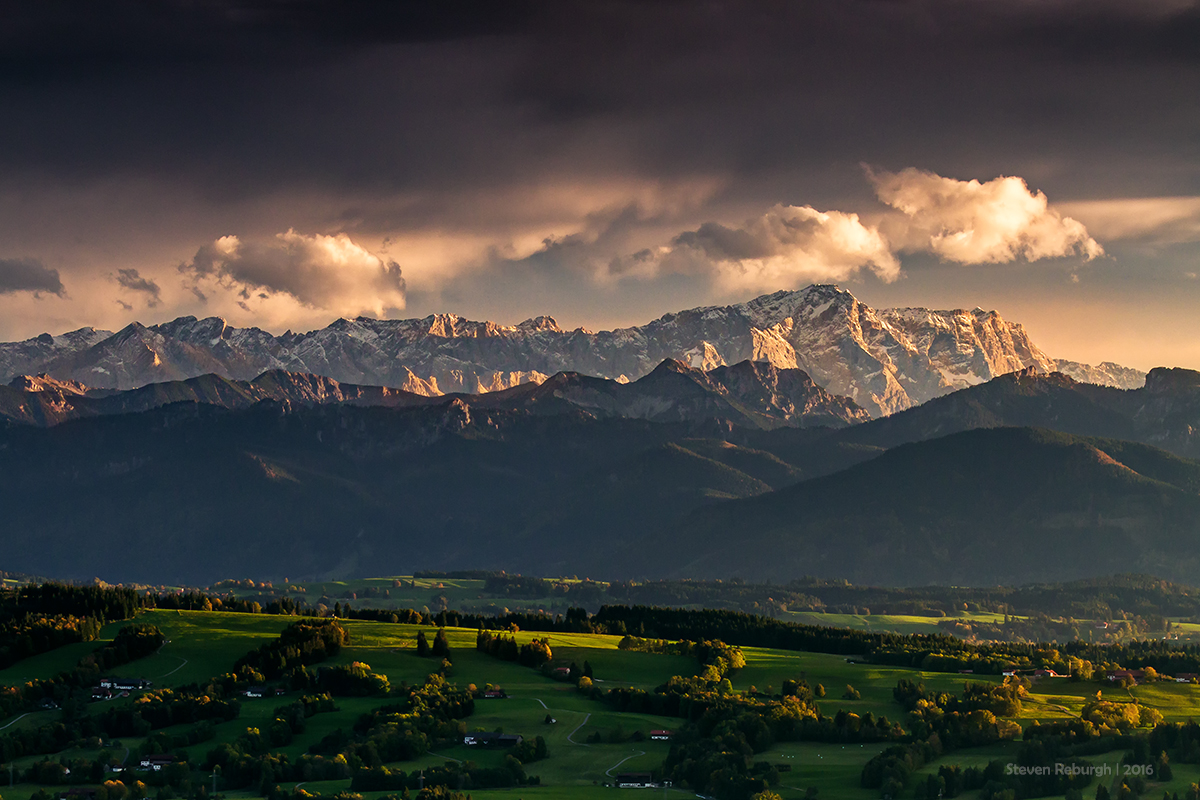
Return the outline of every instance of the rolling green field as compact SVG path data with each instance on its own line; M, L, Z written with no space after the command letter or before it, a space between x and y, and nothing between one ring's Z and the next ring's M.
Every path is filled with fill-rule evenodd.
M486 580L462 578L415 578L407 575L332 581L256 584L252 587L245 582L227 582L213 588L237 598L261 599L286 597L315 607L322 602L331 610L336 603L361 608L413 609L432 614L448 607L466 613L498 614L523 612L562 613L572 605L586 605L593 610L604 602L625 602L604 595L610 584L574 578L554 578L546 584L570 590L565 594L552 592L541 598L530 598L489 593ZM707 607L729 608L755 614L764 613L799 624L879 632L968 635L939 623L1001 624L1006 614L984 611L967 611L965 606L934 612L929 615L886 613L840 613L777 607L766 609L731 598ZM1200 619L1172 617L1170 635L1182 642L1200 641ZM1085 640L1106 635L1096 627L1105 620L1079 619L1074 621ZM670 604L677 608L700 609L706 605L682 600ZM1011 614L1013 620L1029 620L1029 616Z
M477 652L475 630L447 629L453 666L446 679L461 686L493 684L507 691L506 699L478 699L467 730L501 731L546 738L550 757L527 768L543 785L471 792L476 799L591 800L632 791L637 796L678 798L691 793L679 789L621 790L601 786L619 772L652 770L666 757L670 743L648 740L649 730L678 728L683 720L619 712L540 672ZM802 678L827 690L819 703L826 716L844 710L902 721L905 712L891 695L897 681L908 678L940 691L959 692L966 681L999 681L997 677L924 672L856 663L841 656L746 647L746 667L731 676L733 690L777 693L785 680ZM142 613L136 621L156 625L168 640L157 653L114 669L116 676L149 678L157 688L199 683L232 670L239 657L274 638L295 618L238 613L154 610ZM800 800L812 786L820 799L873 800L879 792L859 787L861 767L884 745L793 742L775 744L754 759L792 768L782 773L778 793L786 800ZM618 636L517 632L518 643L547 637L557 664L588 664L599 687L629 686L651 690L675 675L695 675L700 665L692 658L618 650ZM1021 724L1075 717L1098 689L1110 700L1135 700L1159 710L1169 722L1200 716L1200 686L1163 682L1123 689L1105 684L1047 680L1034 685L1021 713ZM396 684L421 684L439 661L416 655L415 640L421 626L344 620L351 641L328 665L363 662ZM275 749L295 759L337 728L348 730L359 716L390 701L379 697L338 698L338 712L315 715L292 743ZM268 728L277 708L296 699L287 696L243 700L239 718L215 725L215 738L184 749L191 763L200 763L214 746L236 740L248 728ZM13 685L66 670L97 647L97 643L71 645L22 661L0 673L0 684ZM456 760L499 766L506 754L501 750L478 750L458 743L392 766L410 771ZM924 770L936 772L939 763L980 764L1011 754L1016 743L955 752ZM0 731L29 729L55 721L63 711L47 710L0 720ZM117 761L128 760L144 740L130 737L108 746ZM1200 775L1195 767L1180 767L1167 788L1181 791ZM39 787L21 783L0 789L5 800L27 800ZM349 789L348 780L304 783L304 791L332 793ZM97 757L95 744L61 751L55 758ZM125 622L106 625L102 637L110 639ZM42 758L31 756L12 761L18 770ZM848 684L861 693L861 699L842 699ZM134 697L105 701L117 706L134 702ZM228 792L229 797L254 797L254 792ZM185 725L166 729L169 734L186 730Z

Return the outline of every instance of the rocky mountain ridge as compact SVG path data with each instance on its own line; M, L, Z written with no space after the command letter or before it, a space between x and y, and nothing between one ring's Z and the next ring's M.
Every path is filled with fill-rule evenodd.
M1055 362L1055 370L1064 374L1079 382L1131 390L1141 388L1145 385L1147 373L1111 362L1103 362L1098 365L1090 365L1058 358Z
M257 328L234 328L218 318L183 317L150 328L135 322L115 334L88 328L53 338L47 334L23 342L0 344L0 381L40 373L97 388L124 390L211 373L242 382L272 370L314 374L357 385L386 386L422 396L498 391L541 381L559 372L574 372L620 382L643 378L668 358L706 371L744 361L767 362L781 369L801 369L830 394L849 397L873 416L884 416L1021 368L1052 372L1059 366L1032 342L1023 327L985 310L873 309L837 286L815 285L796 291L781 291L735 305L703 307L668 314L645 325L608 331L562 330L552 317L539 316L513 326L467 320L451 313L410 320L340 319L323 329L277 336ZM1108 363L1097 368L1062 361L1079 376L1129 388L1137 373Z
M143 412L175 403L207 404L227 409L244 409L266 400L288 406L350 405L401 408L457 403L466 409L471 407L546 414L581 413L600 418L616 417L661 422L701 422L712 419L743 427L766 429L781 427L843 427L871 419L868 413L851 400L828 394L800 369L779 369L768 363L743 362L706 372L669 359L638 381L626 383L563 372L543 381L485 393L433 397L401 389L345 383L319 375L270 370L247 382L212 374L121 391L94 388L41 375L15 377L7 387L0 386L0 418L47 428L73 419Z

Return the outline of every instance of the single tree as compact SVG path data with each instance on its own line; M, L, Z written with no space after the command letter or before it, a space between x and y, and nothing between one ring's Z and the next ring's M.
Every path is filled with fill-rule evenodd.
M434 640L432 647L432 655L445 658L450 656L450 650L445 630L444 628L439 628Z

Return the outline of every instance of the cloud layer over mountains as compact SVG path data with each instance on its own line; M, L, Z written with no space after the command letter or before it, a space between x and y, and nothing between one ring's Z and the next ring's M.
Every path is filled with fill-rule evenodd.
M986 182L957 180L910 168L898 173L871 173L880 200L894 210L880 215L878 224L865 223L856 212L818 211L810 206L777 206L735 228L713 221L675 236L670 245L613 261L618 273L645 277L659 272L712 273L724 290L761 290L813 281L843 281L865 268L887 283L902 277L899 251L930 252L945 261L969 265L1079 256L1091 261L1105 252L1081 223L1050 208L1044 193L1031 191L1020 177L999 177Z
M732 301L817 280L850 280L877 305L1001 306L1047 325L1040 333L1077 358L1184 363L1157 344L1143 357L1072 349L1110 331L1135 340L1138 304L1164 297L1157 316L1196 334L1199 179L1194 146L1200 107L1187 102L1200 76L1200 6L1193 0L1005 2L962 0L769 0L754 5L526 0L501 4L464 0L435 4L226 0L159 4L152 12L114 0L76 4L55 1L14 5L0 34L0 102L9 113L0 141L0 339L93 324L115 329L152 307L165 317L214 314L275 330L319 328L340 314L445 311L514 322L555 308L569 325L611 328L682 306ZM1083 333L1055 320L1062 308L1123 309ZM217 251L224 237L237 237L237 255Z

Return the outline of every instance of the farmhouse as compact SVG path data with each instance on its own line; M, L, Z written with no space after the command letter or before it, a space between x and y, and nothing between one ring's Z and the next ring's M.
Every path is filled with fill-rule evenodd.
M476 732L465 734L463 741L464 745L471 746L494 747L511 747L521 743L524 738L518 734L504 734L492 732Z
M485 690L481 696L486 699L503 699L507 697L506 693L502 689Z
M552 672L552 676L556 678L570 678L570 667L557 667Z
M1119 681L1124 679L1139 680L1144 677L1144 671L1141 669L1135 669L1133 670L1112 670L1107 673L1107 679L1110 681Z
M1058 673L1051 669L1037 669L1031 674L1035 680L1043 678L1065 678L1069 676Z
M139 768L155 771L160 771L165 767L175 763L174 757L168 754L155 754L142 757L139 763Z
M1197 673L1184 673L1176 673L1174 677L1175 681L1179 683L1189 683L1194 681L1200 677Z
M641 772L637 773L619 773L616 777L616 783L619 788L656 788L659 786L653 780L652 774L647 772Z
M673 732L669 730L652 730L649 737L653 740L668 740L673 736Z
M133 691L149 689L152 685L151 681L143 679L105 677L100 679L99 686L102 688L114 691Z

